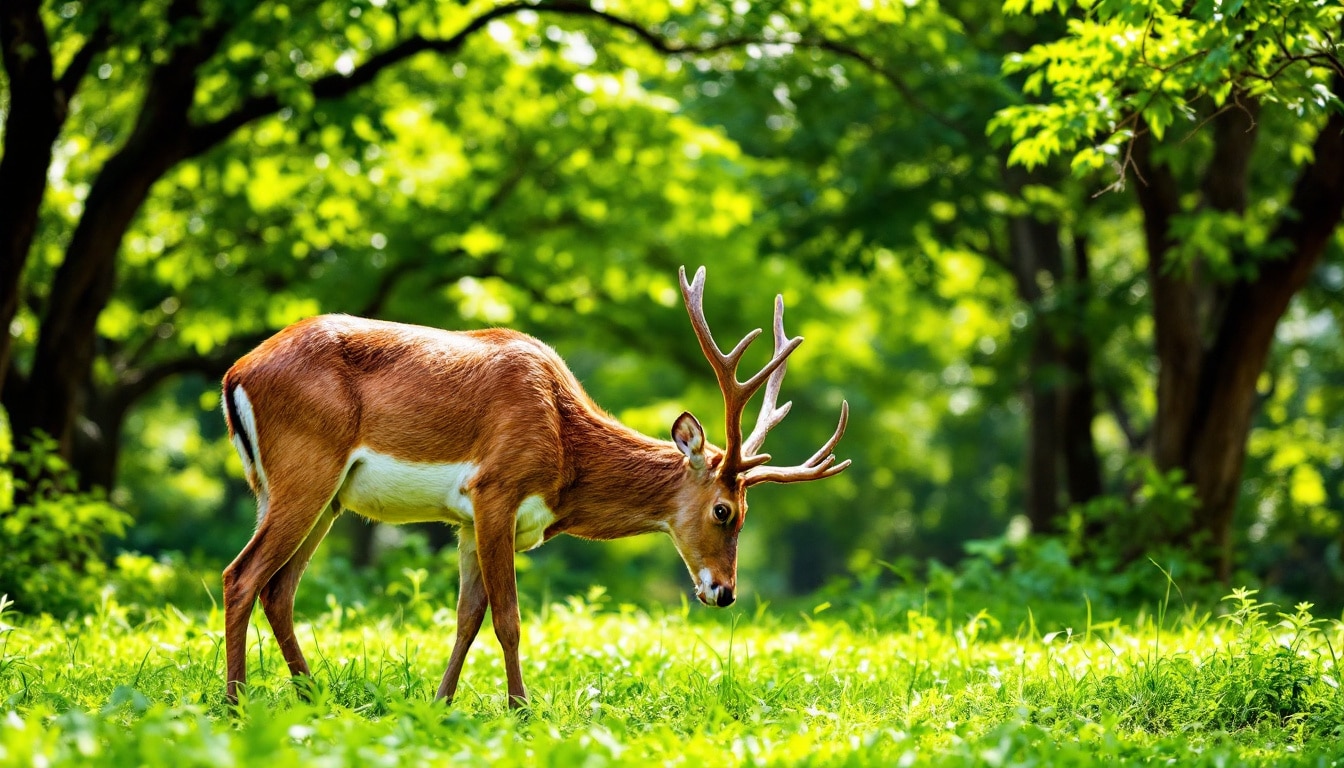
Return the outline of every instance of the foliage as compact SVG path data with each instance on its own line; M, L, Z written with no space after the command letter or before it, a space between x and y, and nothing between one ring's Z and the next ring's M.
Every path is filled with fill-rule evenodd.
M1344 11L1332 3L1295 2L1284 6L1204 0L1189 7L1176 2L1030 2L1030 12L1085 10L1086 17L1070 19L1067 35L1006 59L1007 72L1028 72L1023 91L1038 95L1049 90L1049 103L1006 107L990 125L991 131L1013 141L1011 160L1031 167L1059 154L1071 155L1075 171L1121 168L1125 173L1124 147L1131 137L1146 128L1160 141L1173 129L1189 137L1201 127L1203 103L1217 110L1249 110L1245 100L1268 105L1314 123L1328 110L1344 108L1328 81L1340 64L1335 43ZM1028 10L1027 0L1010 0L1004 6L1012 14ZM1292 149L1296 163L1306 159L1310 145L1301 142Z
M87 609L95 605L109 575L104 560L104 543L109 538L123 536L131 516L107 502L101 495L76 492L73 473L56 452L52 440L37 440L21 451L11 450L2 410L0 414L0 550L6 554L0 560L0 594L6 594L24 613L49 612L57 614Z
M1198 500L1178 468L1162 473L1145 456L1133 460L1124 474L1126 485L1134 489L1130 498L1111 495L1101 497L1071 510L1066 533L1067 546L1074 562L1087 563L1088 569L1114 578L1105 591L1122 597L1154 599L1160 596L1144 589L1152 583L1152 564L1156 563L1170 578L1184 584L1204 584L1212 575L1206 566L1191 556L1189 549L1170 544L1180 532L1189 529Z
M597 10L631 22L615 26L586 3L500 15L452 50L427 51L386 68L364 88L343 80L410 36L446 40L492 3L200 3L205 21L234 24L202 66L185 116L198 128L256 103L268 107L212 146L163 169L119 241L115 287L98 317L78 439L97 435L123 452L107 471L109 498L136 518L125 543L153 560L127 555L122 589L135 592L177 551L209 578L243 545L256 514L219 416L217 377L234 358L286 322L317 312L345 311L451 328L509 324L555 345L598 401L632 426L660 437L683 407L721 435L718 396L679 306L673 275L677 264L710 266L709 314L727 335L766 323L773 294L786 296L789 330L806 336L784 388L795 409L766 448L781 460L807 456L829 432L841 397L855 413L841 451L855 467L824 485L755 490L741 551L743 582L762 596L807 592L835 577L906 557L954 562L972 542L1006 537L1027 504L1031 386L1062 387L1076 374L1031 358L1039 339L1085 340L1092 351L1096 439L1107 495L1073 512L1064 539L996 545L1037 594L1076 594L1078 561L1094 557L1114 590L1152 597L1149 556L1183 580L1197 564L1172 549L1131 550L1128 529L1163 538L1178 530L1186 508L1132 496L1134 455L1148 452L1155 425L1154 278L1143 261L1143 222L1128 197L1092 193L1130 170L1127 142L1141 122L1173 145L1159 158L1187 177L1213 153L1206 119L1262 97L1258 137L1273 152L1254 163L1254 196L1244 219L1181 196L1171 270L1197 263L1223 281L1251 275L1277 251L1267 223L1283 211L1285 179L1310 159L1311 137L1337 102L1323 87L1334 4L1199 3L1185 14L1173 3L930 3L605 3ZM1339 514L1344 472L1334 434L1344 422L1338 265L1321 271L1292 309L1269 363L1237 521L1238 554L1249 575L1328 603L1344 583ZM108 160L127 147L156 65L198 40L195 20L174 23L164 2L43 5L58 66L97 48L59 135L16 318L11 380L31 371L59 270ZM679 595L685 575L665 541L647 538L601 545L560 540L527 557L524 594L537 601L606 583L618 600ZM421 589L443 599L454 556L420 553L421 537L380 534L382 563L369 579L337 568L364 527L344 521L317 557L328 564L298 598L319 611L329 591L342 602L368 602L422 568ZM1048 222L1058 242L1085 242L1090 277L1017 269L1012 252L1020 226ZM1038 171L1021 179L1004 169L1010 154ZM199 592L195 578L160 584L177 595ZM672 57L650 45L650 35L686 49Z
M366 611L336 603L299 632L306 646L319 649L314 703L299 703L268 632L249 649L251 687L238 721L227 716L222 702L221 617L152 606L143 614L112 599L83 619L0 618L0 742L0 764L41 759L48 765L230 765L264 758L296 765L458 762L540 765L710 764L891 765L908 761L952 765L1091 765L1100 760L1177 762L1183 765L1316 765L1336 753L1344 716L1334 649L1344 640L1344 626L1312 616L1309 605L1277 617L1249 591L1232 595L1231 612L1217 619L1197 608L1084 617L1078 604L1024 604L999 591L995 597L952 591L935 599L900 590L846 603L799 603L797 612L768 606L712 613L698 609L652 613L597 597L550 604L524 618L524 659L533 697L529 710L515 717L504 709L501 655L487 632L469 660L462 691L450 711L430 702L453 635L451 613ZM387 596L412 608L414 593Z
M1097 3L1029 3L1033 14L1060 8L1068 30L1004 59L1005 73L1021 79L1025 102L1002 108L988 126L992 136L1011 147L1009 161L1029 168L1058 159L1070 161L1076 177L1114 192L1132 185L1134 194L1120 196L1140 217L1151 301L1157 402L1150 448L1160 469L1182 468L1200 500L1189 531L1209 534L1204 551L1220 550L1216 574L1228 580L1241 537L1236 530L1252 517L1269 518L1281 504L1262 495L1253 514L1239 498L1246 441L1265 421L1256 414L1267 388L1260 383L1283 327L1304 309L1292 299L1338 264L1344 197L1340 168L1344 73L1337 40L1344 13L1336 4L1303 2L1273 7L1239 2L1143 3L1121 1ZM1318 507L1326 494L1313 467L1291 465L1293 496ZM1024 14L1028 2L1009 2L1006 11ZM1183 535L1181 542L1194 547L1196 535Z
M1160 473L1146 457L1134 458L1123 474L1130 489L1126 495L1105 495L1070 510L1063 531L1053 535L1027 535L1023 529L1011 530L1003 536L966 542L967 558L950 571L937 564L932 570L958 587L988 591L1006 582L1019 594L1047 600L1066 600L1082 596L1100 605L1111 607L1158 602L1168 596L1173 584L1181 584L1189 599L1216 597L1207 566L1182 547L1161 543L1188 526L1196 501L1189 485L1183 482L1179 470Z
M103 599L112 599L123 605L141 609L148 606L169 604L180 605L194 605L208 602L212 589L210 585L218 582L219 574L215 564L185 557L179 554L165 554L156 558L133 552L122 551L117 553L108 566L107 587L100 594L100 604ZM142 618L142 613L132 617Z

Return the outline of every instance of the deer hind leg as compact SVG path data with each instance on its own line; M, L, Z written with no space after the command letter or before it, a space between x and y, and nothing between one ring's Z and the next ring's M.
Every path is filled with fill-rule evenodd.
M330 525L329 506L344 471L344 458L336 455L321 456L310 453L302 456L303 464L279 471L280 467L269 468L270 483L260 523L252 538L223 574L227 676L226 696L229 703L236 703L238 686L246 681L246 639L251 612L257 598L279 573L282 580L266 599L268 605L276 606L288 602L286 608L268 616L291 670L295 667L291 650L306 673L306 665L293 637L292 602L293 591L308 559ZM297 560L291 571L281 574L288 564Z
M293 614L295 593L298 585L314 552L329 531L335 518L339 513L339 509L333 501L323 511L298 549L290 558L270 579L260 591L260 602L292 676L306 678L310 676L310 671L295 635ZM300 686L300 697L307 699L307 686Z
M467 654L482 624L488 602L477 552L475 529L471 526L464 526L459 529L458 538L460 579L457 612L457 624L456 637L449 661L436 697L450 702L455 694Z

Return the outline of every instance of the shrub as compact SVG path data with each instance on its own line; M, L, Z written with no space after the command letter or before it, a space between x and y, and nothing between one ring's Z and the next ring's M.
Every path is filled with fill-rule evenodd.
M175 552L162 553L155 557L133 552L118 552L109 568L108 583L117 602L124 606L136 606L146 609L170 604L183 609L198 609L210 607L219 594L220 571L217 563L209 562L198 556L190 556Z
M8 594L19 611L60 614L88 609L96 604L109 576L103 558L105 538L123 536L130 517L97 494L78 492L73 472L57 453L54 440L37 435L23 452L13 450L6 419L0 411L0 554L0 594Z
M1183 584L1208 582L1214 574L1194 555L1207 541L1183 542L1192 525L1198 501L1194 488L1186 482L1180 470L1160 471L1148 457L1137 456L1132 458L1125 471L1126 480L1133 490L1130 497L1104 496L1070 510L1066 536L1070 552L1075 558L1091 563L1098 572L1114 574L1112 587L1117 593L1156 598L1166 589L1162 580L1153 581L1150 560L1160 565L1170 577Z
M1017 593L1033 598L1066 599L1085 593L1092 599L1110 600L1122 604L1165 600L1173 586L1179 584L1185 598L1217 598L1211 572L1182 540L1191 525L1198 498L1178 470L1160 472L1147 457L1134 457L1124 472L1131 491L1125 495L1105 495L1070 509L1062 533L1050 535L1006 535L993 539L969 541L965 546L968 556L959 566L959 585L988 592L1003 588L1006 582Z

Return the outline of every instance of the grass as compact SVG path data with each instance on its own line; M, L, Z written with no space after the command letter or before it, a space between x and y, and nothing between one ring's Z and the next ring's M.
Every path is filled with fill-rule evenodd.
M1337 765L1344 757L1344 703L1336 658L1344 624L1312 618L1307 605L1282 616L1242 591L1215 609L1133 610L1125 617L1092 618L1088 604L1021 607L1007 597L876 592L848 606L747 607L716 611L684 606L638 608L610 603L599 593L545 606L524 616L524 668L532 703L523 713L506 711L501 655L487 624L468 662L457 700L450 709L431 703L454 636L451 601L415 587L399 603L376 609L331 600L299 632L317 682L314 702L301 703L259 610L249 648L250 691L240 717L229 717L223 705L222 615L123 605L110 598L91 616L63 621L0 615L0 765L201 766L489 763L493 765L1090 765L1102 760L1190 765Z

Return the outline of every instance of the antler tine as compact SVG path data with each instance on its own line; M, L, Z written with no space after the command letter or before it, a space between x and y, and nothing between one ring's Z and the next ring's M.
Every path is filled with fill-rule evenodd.
M790 467L757 467L745 475L743 480L748 486L766 482L787 483L809 481L832 476L841 472L851 464L851 460L845 460L836 465L833 451L846 430L849 411L847 401L842 401L840 419L834 434L814 455L801 465Z
M706 269L702 266L698 268L691 283L687 283L684 266L679 269L679 276L684 300L694 329L703 351L711 363L720 382L730 381L736 383L735 376L736 365L749 345L761 334L761 329L753 329L729 352L725 354L717 345L704 314L703 297Z
M715 367L716 375L718 371L717 363L725 358L713 338L703 314L703 293L706 270L703 266L698 268L691 283L687 283L685 267L679 267L679 280L684 302L700 345L706 356Z
M767 482L782 484L818 480L836 475L848 468L852 462L848 459L832 466L835 456L829 456L823 464L812 468L802 466L759 469L745 476L744 482L749 486Z
M769 431L779 424L791 409L792 402L788 402L777 408L776 404L787 366L786 360L780 364L768 378L760 414L751 435L745 441L743 447L744 453L751 459L760 459L751 466L762 464L769 460L769 454L758 454ZM773 333L774 339L774 355L778 356L785 348L788 340L784 331L783 320L784 305L782 295L776 296Z
M837 428L830 439L805 463L805 467L813 465L824 456L831 454L846 430L849 411L848 407L847 400L842 400L842 405L841 412Z
M693 327L703 351L713 368L725 401L725 421L726 429L725 462L720 473L725 476L733 476L768 461L769 457L754 455L754 451L744 450L741 426L742 413L754 393L769 380L773 381L791 353L802 341L801 337L791 339L781 345L778 339L782 334L782 298L777 304L776 324L777 328L775 354L767 365L745 382L739 382L736 377L737 366L749 345L760 335L762 329L754 329L726 354L717 345L704 315L703 298L706 271L703 266L698 268L692 280L688 283L684 266L679 269L679 280L682 294ZM778 392L778 381L773 386L776 394L767 403L771 412L775 411L774 400Z

